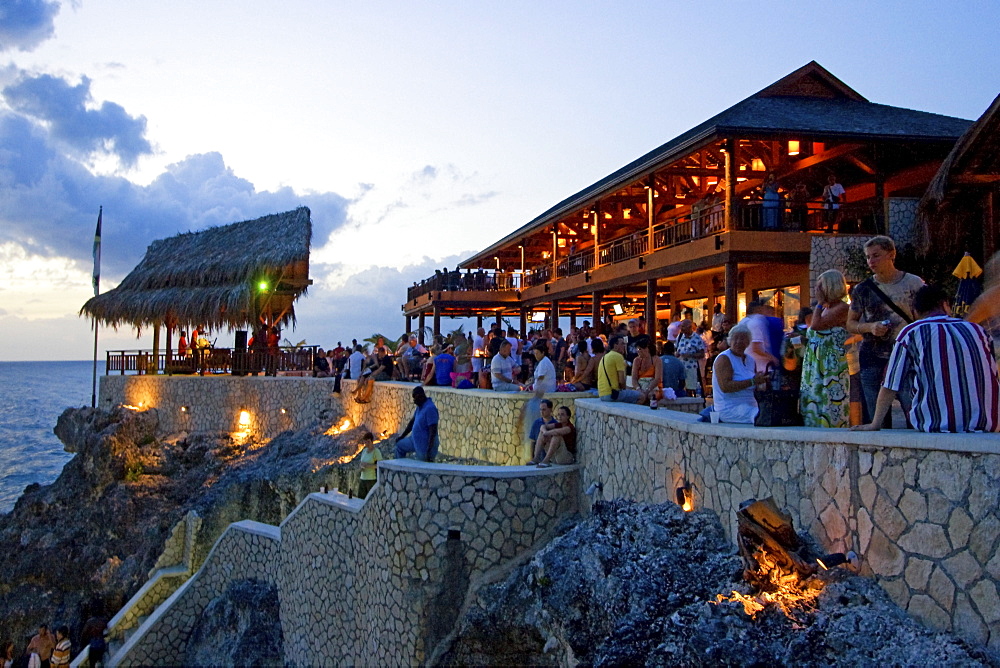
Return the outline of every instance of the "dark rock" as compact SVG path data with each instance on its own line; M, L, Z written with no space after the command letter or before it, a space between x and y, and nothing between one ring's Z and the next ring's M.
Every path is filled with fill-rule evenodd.
M184 666L284 666L279 597L275 587L255 580L231 581L223 595L210 602L199 618L188 640Z
M622 500L597 504L592 515L539 551L530 563L512 572L504 582L483 588L460 622L451 645L439 648L441 664L450 665L613 665L754 666L999 665L990 654L949 634L934 633L911 619L872 581L842 570L828 571L804 584L823 589L812 604L795 610L792 620L772 605L752 619L737 602L717 601L717 595L730 596L733 591L748 593L747 586L738 578L742 565L716 517L708 512L685 513L673 504L646 506Z

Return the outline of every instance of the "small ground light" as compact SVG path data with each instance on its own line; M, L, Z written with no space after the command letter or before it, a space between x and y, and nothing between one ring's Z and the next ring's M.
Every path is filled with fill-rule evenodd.
M188 413L190 410L189 406L188 406L185 405L180 407L180 411L183 413Z
M287 409L283 408L280 408L279 410L280 414L284 415L288 413Z
M241 410L239 416L238 423L240 427L245 429L249 427L250 423L250 413L246 410Z
M685 482L684 484L676 489L676 500L678 505L680 505L685 512L689 512L693 510L693 495L692 490L689 484Z

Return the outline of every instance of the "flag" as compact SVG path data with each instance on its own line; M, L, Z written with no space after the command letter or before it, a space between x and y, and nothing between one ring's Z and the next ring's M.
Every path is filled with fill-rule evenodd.
M95 297L99 295L100 271L101 249L101 232L103 207L100 207L94 240L93 251L94 266L92 279Z

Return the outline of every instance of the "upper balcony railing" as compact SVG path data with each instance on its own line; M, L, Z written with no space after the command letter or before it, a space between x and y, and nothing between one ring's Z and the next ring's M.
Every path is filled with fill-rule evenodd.
M548 262L528 270L523 277L523 288L543 285L557 279L581 274L597 267L610 265L699 239L711 237L727 232L725 202L720 201L701 206L695 205L653 226L651 241L648 228L599 244L596 256L592 248L562 258L556 263ZM764 201L757 199L736 202L733 214L735 230L846 233L876 233L875 208L872 203L844 203L833 209L821 200L794 201L790 199ZM500 290L521 289L522 274L481 271L463 274L459 272L440 273L408 289L408 300L435 290Z
M249 373L260 373L275 375L279 372L312 372L314 358L319 346L301 346L297 347L283 347L273 350L215 348L189 349L183 355L177 351L127 350L107 351L106 375L115 374L224 374L243 375Z
M521 289L522 283L522 277L521 273L479 270L463 272L458 271L440 272L410 287L407 293L407 301L411 300L434 291L508 291Z

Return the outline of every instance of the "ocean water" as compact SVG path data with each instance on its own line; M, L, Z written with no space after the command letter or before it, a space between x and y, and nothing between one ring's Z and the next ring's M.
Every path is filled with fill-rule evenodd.
M62 444L53 432L57 418L65 408L89 406L91 401L92 361L36 362L0 362L0 466L0 513L9 512L25 487L34 482L45 484L55 481L65 464L73 455L64 451ZM98 375L104 374L105 361L101 360L98 364Z

